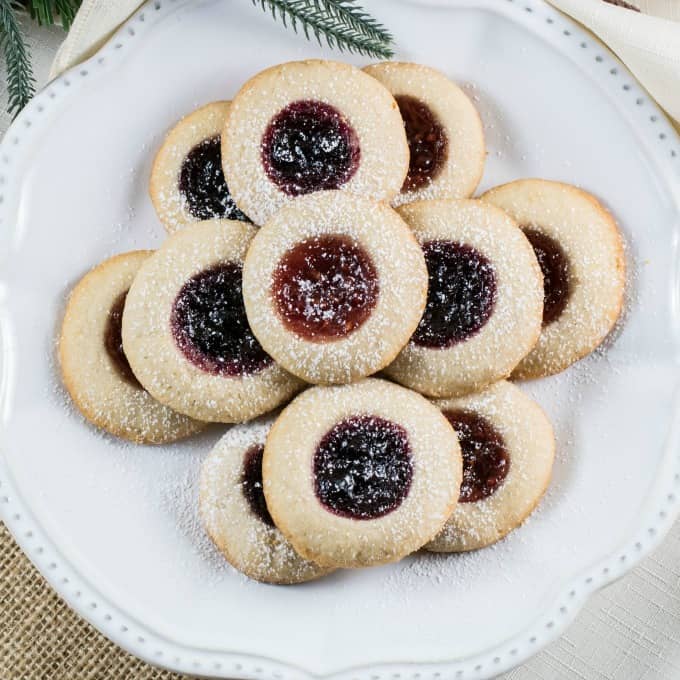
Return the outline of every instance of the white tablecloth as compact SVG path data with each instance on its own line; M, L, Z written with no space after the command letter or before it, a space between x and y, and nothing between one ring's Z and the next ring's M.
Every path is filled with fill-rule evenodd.
M660 549L624 578L594 596L565 635L525 664L503 676L503 680L680 680L680 522L675 527ZM43 85L64 33L58 29L41 29L33 26L29 30L29 39L38 83ZM6 113L0 113L0 137L11 123ZM4 112L5 104L3 94L1 105Z

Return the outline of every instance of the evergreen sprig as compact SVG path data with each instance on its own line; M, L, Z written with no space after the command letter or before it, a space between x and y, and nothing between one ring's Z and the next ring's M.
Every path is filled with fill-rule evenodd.
M35 81L31 64L30 55L19 24L19 14L25 13L42 25L54 25L58 18L65 31L70 27L82 0L0 0L0 43L5 61L7 73L8 112L14 116L25 106L33 95L35 90Z
M264 11L269 10L274 19L280 18L284 26L290 25L296 34L300 25L306 38L314 37L321 46L323 37L329 47L379 58L390 58L393 54L393 37L387 29L356 4L356 0L252 0L254 5L260 5Z
M35 84L29 53L21 32L17 16L19 3L14 0L0 0L0 42L6 63L7 75L8 110L12 115L16 115L26 104L34 94Z
M24 0L23 4L27 9L33 19L37 20L40 25L55 25L57 16L61 24L65 31L69 29L82 0Z
M297 33L300 27L307 39L315 38L320 45L324 39L329 47L379 58L391 58L393 38L387 29L356 4L356 0L251 0L254 4L270 11L274 19L280 19L284 26L289 26ZM83 0L0 0L0 48L4 56L7 72L8 112L14 116L22 109L34 94L35 84L29 52L20 28L19 19L20 12L25 12L41 25L52 25L59 21L65 30L69 29Z

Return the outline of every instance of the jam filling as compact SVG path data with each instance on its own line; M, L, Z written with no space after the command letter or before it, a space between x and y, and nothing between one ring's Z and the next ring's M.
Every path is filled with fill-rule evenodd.
M261 142L261 158L267 176L285 195L296 196L322 190L337 189L349 181L358 169L360 158L360 146L357 134L339 110L328 104L313 100L299 100L291 103L276 114L266 129Z
M464 503L480 501L492 495L503 483L509 471L510 458L501 435L488 420L472 412L461 410L453 410L444 413L458 435L463 461L463 478L458 502Z
M237 376L254 373L272 364L272 360L263 349L253 334L248 323L242 296L242 267L240 263L228 262L200 272L187 281L179 292L173 304L170 322L172 333L178 348L189 361L206 372L216 375Z
M493 266L487 258L474 248L465 244L449 241L431 241L424 244L423 248L429 276L427 303L423 316L412 338L416 345L437 349L448 348L473 336L487 323L494 309L497 291L496 278Z
M414 191L425 187L438 175L447 159L448 151L448 140L445 130L432 111L425 103L414 97L407 95L396 95L395 99L397 103L403 120L410 153L409 169L406 178L402 187L402 191Z
M338 423L323 437L316 450L313 460L314 489L317 497L325 508L337 515L356 520L368 520L385 516L399 507L409 493L413 472L410 444L406 430L396 423L374 416L353 416Z
M273 527L275 526L267 507L263 489L262 464L264 449L264 445L254 445L245 452L241 481L243 494L247 501L252 513L267 525Z
M369 317L376 304L379 292L379 285L377 271L368 253L351 238L343 235L326 235L308 239L296 245L284 254L274 272L272 290L278 314L286 328L305 339L316 342L327 341L347 336L361 326Z
M178 185L180 193L185 200L190 214L198 220L206 220L220 218L250 222L249 218L238 208L228 189L223 172L221 158L221 137L218 135L204 140L192 148L184 159L180 171Z
M122 378L133 386L138 388L143 389L141 385L133 373L123 349L122 336L122 319L125 302L128 291L124 291L113 303L109 311L104 332L104 342L107 353L113 362Z
M543 275L544 291L543 326L546 326L559 318L567 305L570 295L570 271L568 258L558 242L540 231L529 228L524 228L524 232L533 247Z

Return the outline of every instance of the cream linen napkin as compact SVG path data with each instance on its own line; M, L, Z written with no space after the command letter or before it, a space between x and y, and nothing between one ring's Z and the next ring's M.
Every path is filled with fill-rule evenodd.
M629 0L640 9L640 13L600 0L549 0L554 6L568 14L599 36L622 60L659 103L676 121L680 123L680 0ZM129 15L142 3L137 0L84 0L69 34L56 56L51 72L53 77L90 56Z
M120 24L124 22L142 3L140 0L84 0L66 39L56 54L50 73L50 80L73 66L81 62L93 54Z
M629 0L629 3L641 9L641 13L599 0L549 0L554 6L568 14L588 28L613 50L663 108L675 119L676 123L680 122L680 0Z

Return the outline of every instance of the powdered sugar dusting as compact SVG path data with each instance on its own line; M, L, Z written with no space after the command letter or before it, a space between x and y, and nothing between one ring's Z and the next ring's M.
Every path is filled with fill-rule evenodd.
M556 241L564 252L570 271L568 279L570 290L569 298L558 318L544 326L535 348L517 368L515 375L520 378L537 377L558 372L592 351L606 337L621 312L625 282L625 265L622 239L615 222L594 197L570 185L542 180L519 180L488 191L482 198L504 209L524 228L542 233Z
M221 220L199 222L191 228L174 233L145 264L136 277L127 298L123 318L123 341L126 355L137 378L154 397L174 409L200 420L222 422L242 422L272 410L300 389L301 382L270 361L251 335L242 311L239 290L241 265L255 228L242 222ZM192 352L178 342L173 323L179 294L189 288L188 303L193 300L192 295L201 289L200 284L212 272L235 288L227 294L216 294L214 309L197 300L187 306L191 314L185 316L195 340L188 337ZM223 357L218 361L204 355L207 348L239 353ZM244 357L255 359L252 371L242 370ZM222 277L222 269L233 273L228 277ZM225 323L224 332L215 333ZM196 361L191 361L186 355L195 356Z
M120 335L112 339L112 318L115 313L120 317L119 301L124 297L139 268L151 256L151 251L136 251L110 258L86 274L71 293L64 317L59 344L59 354L64 382L76 405L91 422L116 435L139 442L154 443L168 442L188 436L202 429L203 424L179 414L154 400L150 394L139 385L130 372L120 345ZM114 342L115 348L108 347L107 342Z
M482 176L486 154L483 129L479 114L474 105L461 88L436 69L420 64L397 62L385 62L365 67L365 71L385 85L400 103L411 101L411 111L414 104L425 108L432 120L427 124L422 113L418 116L420 125L424 124L425 131L420 131L429 145L438 137L438 143L431 147L430 152L441 156L438 161L438 170L430 177L418 183L407 180L393 203L399 205L415 201L444 198L464 198L473 194ZM409 118L409 106L402 113L406 121L407 133L412 126L410 143L412 151L422 150L423 144L413 138L417 128Z
M476 200L451 200L421 201L403 206L398 210L413 230L422 247L429 251L430 243L441 243L442 255L468 256L462 260L462 269L469 268L476 276L458 285L448 271L449 261L431 257L429 265L432 284L429 294L429 308L423 321L434 324L431 332L424 334L419 330L386 371L389 376L410 388L435 397L453 396L475 391L509 375L518 363L532 348L540 332L543 296L541 272L530 244L512 220L502 212ZM437 321L456 320L461 328L449 329L447 323L442 323L441 333L435 333ZM440 334L448 341L439 346L424 342L431 336ZM442 284L437 279L440 268L444 270ZM481 269L477 263L485 263Z
M205 527L215 543L232 565L252 578L266 582L283 583L298 583L321 576L327 571L299 556L277 528L266 522L254 512L244 490L244 462L246 454L255 445L263 445L273 420L267 419L233 428L220 440L203 464L201 474L200 508Z
M320 562L335 566L367 566L393 561L420 547L442 527L458 497L461 477L460 452L455 434L439 410L419 395L383 380L367 379L350 385L311 388L294 400L282 413L267 442L264 469L265 492L271 512L281 529L302 553ZM391 439L400 446L401 460L383 464L378 444ZM376 443L376 450L368 452L363 448L372 438ZM377 487L382 474L388 478L384 486ZM337 448L336 458L330 455Z
M159 500L163 512L175 522L179 534L188 541L187 559L180 559L188 568L198 560L207 566L206 573L216 584L229 572L202 529L197 509L198 484L195 465L190 464L184 468L160 465L158 478L159 482L157 494L149 488L139 490ZM452 582L465 586L479 560L478 555L468 555L453 559L424 555L413 555L390 571L383 582L386 599L392 590L402 591L406 600L443 583ZM253 557L254 569L269 575L281 563L289 565L299 559L288 543L270 542L271 535L263 531L261 526L241 527L238 520L229 525L229 533L243 532L238 545L249 550L260 544L266 544L268 553ZM485 506L478 519L480 526L468 527L468 535L474 541L484 541L489 526L498 524L498 515ZM369 354L374 351L386 352L385 338L390 335L388 326L374 330L372 337L362 351ZM187 209L186 197L160 192L156 196L161 203L175 211ZM490 570L500 565L506 541L483 553ZM575 373L572 383L578 386L588 386L594 383L593 375L585 369ZM219 512L215 509L220 499L213 499L212 506L205 513L206 523L217 524ZM305 310L311 315L317 311L314 305L315 293L312 286L306 292ZM336 362L350 364L357 358L357 349L338 355ZM187 156L178 145L170 145L170 156L179 161ZM209 407L217 407L220 400L217 395L208 395L205 400ZM519 481L527 485L533 476L525 470L520 472ZM578 407L578 394L569 393L567 400L571 406ZM311 359L310 364L313 371L322 371L321 360ZM485 397L479 396L480 401L495 414L493 405ZM181 220L177 217L166 220L175 228L181 227ZM123 457L134 454L134 447L123 447ZM196 134L200 127L189 123L185 128ZM315 238L325 230L314 227L311 231ZM407 266L402 274L407 283L411 273ZM553 511L550 494L543 504ZM348 289L348 282L337 280L341 288ZM294 352L296 362L304 353L298 350ZM524 541L522 532L511 540ZM238 440L239 436L232 430L228 435ZM292 578L300 580L301 571L297 571ZM330 220L336 219L338 214L331 211ZM326 311L326 321L331 320L331 312ZM211 483L220 475L212 475ZM122 465L128 470L129 461ZM350 379L346 374L342 379Z
M551 424L538 405L511 383L501 381L481 393L457 399L441 400L434 403L446 414L466 413L482 419L492 431L492 440L500 444L507 463L502 478L492 491L469 502L459 502L442 532L426 547L436 551L453 552L477 549L497 541L525 520L533 510L546 489L551 476L555 450L555 440ZM465 430L464 421L456 424L457 417L451 420L455 427L463 425L458 434L465 454L475 437L488 436L483 430ZM468 456L464 455L464 466L470 463ZM461 498L467 490L462 486Z
M197 562L202 565L200 578L212 585L218 584L231 570L208 536L202 524L198 509L199 493L199 466L194 464L175 475L163 475L159 487L159 502L163 512L174 521L179 534L184 537L186 547L176 558L188 569L193 569Z
M423 254L405 223L387 206L335 191L305 196L278 212L256 235L249 250L244 267L243 289L247 315L254 333L267 352L288 370L311 383L342 383L351 381L380 370L394 357L415 330L425 304L427 276ZM369 269L376 271L378 292L376 302L363 322L345 333L322 341L290 330L282 320L274 288L279 268L290 252L301 244L330 238L340 239L357 252L364 252L372 265L362 268L362 286L367 284ZM323 293L320 303L326 306L332 287L320 291L313 287L316 294ZM343 297L352 298L345 279L338 281ZM308 276L317 276L311 270Z
M322 181L328 173L326 168L319 176L320 189L339 188L348 193L378 200L389 200L399 192L408 168L408 149L402 121L396 103L388 91L374 79L352 66L338 62L315 60L307 60L274 66L256 75L247 82L235 96L227 118L223 138L223 162L227 181L237 202L256 223L262 224L299 191L286 191L269 177L262 152L268 143L267 133L273 121L288 107L308 106L315 103L324 109L334 109L354 135L344 136L358 139L358 145L349 141L345 155L348 164L342 177L342 185ZM350 173L356 162L356 170Z
M172 128L157 152L152 171L149 192L159 218L169 232L173 232L197 222L217 218L249 221L248 217L237 206L225 181L221 160L221 137L229 102L220 101L207 104L187 115Z

